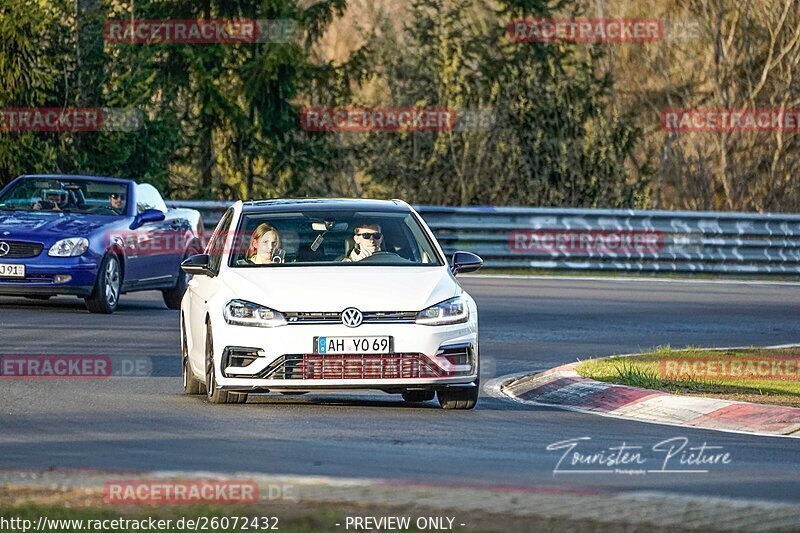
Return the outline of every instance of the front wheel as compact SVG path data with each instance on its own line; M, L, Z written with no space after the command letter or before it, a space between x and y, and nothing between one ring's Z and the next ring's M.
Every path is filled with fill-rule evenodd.
M247 400L247 394L235 393L218 389L216 385L216 375L213 357L213 338L210 324L207 324L206 329L206 386L207 398L210 403L217 404L224 404L245 403Z
M188 352L188 345L183 317L181 317L181 341L182 363L182 377L184 394L189 395L196 395L201 393L201 383L194 376L189 365Z
M183 296L188 287L189 275L179 267L178 278L175 287L168 289L162 291L163 301L168 308L174 310L180 310ZM184 256L184 260L193 254L189 253Z
M99 269L97 279L92 294L84 299L86 306L91 313L110 314L116 310L119 300L121 281L121 272L119 260L115 254L111 253L104 257Z

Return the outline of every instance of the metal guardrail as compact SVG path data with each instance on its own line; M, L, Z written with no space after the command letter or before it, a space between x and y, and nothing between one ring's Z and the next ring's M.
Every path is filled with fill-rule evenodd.
M800 276L800 215L670 211L489 207L461 207L415 206L436 235L447 254L461 249L481 255L487 268L525 268L567 270L600 270L630 272L658 272ZM208 228L216 223L229 202L170 201L169 206L194 208L202 211Z

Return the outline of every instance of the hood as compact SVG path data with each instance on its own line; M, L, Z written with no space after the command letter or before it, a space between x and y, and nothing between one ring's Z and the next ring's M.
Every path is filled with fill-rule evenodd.
M418 311L459 294L461 289L446 267L333 266L329 267L288 267L232 268L224 273L225 282L240 299L251 301L283 312L304 311L339 312L348 307L355 307L362 311Z
M86 236L100 229L120 222L121 217L73 213L31 212L9 211L0 210L0 238L28 240L50 244L61 238L81 236Z

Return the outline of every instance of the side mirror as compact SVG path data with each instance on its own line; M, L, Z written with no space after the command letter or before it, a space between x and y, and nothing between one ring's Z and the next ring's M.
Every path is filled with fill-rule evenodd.
M213 277L215 274L210 267L210 256L206 254L197 254L189 257L181 263L181 269L186 273L192 275L204 275Z
M452 258L451 269L454 274L474 272L481 268L483 265L483 260L477 255L470 252L456 251Z
M165 220L166 216L164 212L156 209L147 209L136 216L131 226L131 229L135 229L147 223L158 222Z

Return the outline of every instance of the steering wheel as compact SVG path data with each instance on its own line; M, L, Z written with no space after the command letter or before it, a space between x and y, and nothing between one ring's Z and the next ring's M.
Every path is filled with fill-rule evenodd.
M100 206L91 210L93 214L97 214L120 215L117 211L112 208L105 206Z
M387 251L376 251L371 255L361 260L362 263L371 261L376 257L378 261L382 259L386 259L392 257L396 257L402 259L398 254L393 252Z

